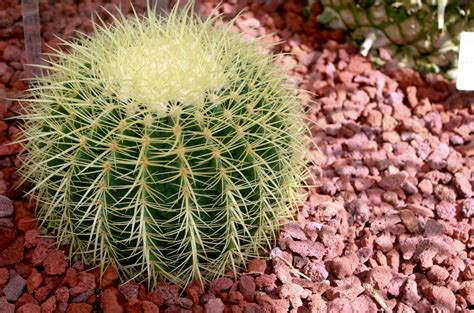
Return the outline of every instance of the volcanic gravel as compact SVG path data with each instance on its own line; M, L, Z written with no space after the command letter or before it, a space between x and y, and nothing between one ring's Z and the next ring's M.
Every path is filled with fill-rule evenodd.
M100 282L98 270L89 270L79 262L67 262L67 246L57 250L51 239L41 235L34 219L34 203L23 197L24 188L17 189L20 178L16 171L19 164L17 145L9 145L18 135L17 121L9 119L19 113L19 103L5 99L20 96L28 87L23 79L24 53L20 0L3 0L0 4L0 312L147 312L233 312L378 312L465 312L474 309L474 200L473 195L474 175L474 98L457 92L453 84L434 74L423 77L410 70L396 70L386 54L386 64L379 69L369 60L358 55L357 49L343 43L341 33L322 29L314 19L322 8L315 3L310 19L304 19L302 1L226 1L219 10L229 19L242 9L248 9L237 20L231 31L245 32L246 39L272 33L264 42L282 41L273 50L290 54L278 58L277 62L291 69L291 81L309 92L302 95L311 127L312 141L311 154L313 179L308 179L307 195L295 219L283 226L277 245L265 258L253 260L248 264L246 272L219 278L202 287L194 282L183 290L162 281L151 291L134 282L120 284L116 270L110 266ZM112 3L84 1L40 1L43 43L55 47L60 42L54 35L70 40L76 31L91 32L90 14L97 12L100 3L113 12ZM201 1L200 14L207 15L216 5L216 1ZM145 1L137 1L137 10L143 12ZM131 11L126 1L122 1L123 11ZM51 50L44 45L43 52Z

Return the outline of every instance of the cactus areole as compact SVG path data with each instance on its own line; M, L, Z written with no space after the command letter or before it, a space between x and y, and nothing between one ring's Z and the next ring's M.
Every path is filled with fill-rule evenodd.
M112 26L96 25L93 36L82 35L74 42L65 42L69 52L55 51L56 57L47 67L51 75L41 78L30 90L31 97L26 100L22 141L24 162L20 173L35 186L31 192L38 201L37 215L40 222L51 226L58 242L69 240L72 255L104 270L112 262L124 279L138 279L152 286L162 278L182 286L193 280L205 281L243 267L247 260L270 248L283 217L291 216L304 174L305 128L296 90L287 83L282 71L274 63L275 57L264 53L255 42L244 43L240 35L232 35L227 24L216 27L216 17L203 21L192 16L188 7L183 11L172 10L166 17L157 17L151 9L144 17L118 17Z

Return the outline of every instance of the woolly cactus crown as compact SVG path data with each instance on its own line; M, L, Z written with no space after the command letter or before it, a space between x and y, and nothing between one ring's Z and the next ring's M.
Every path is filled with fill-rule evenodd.
M51 75L39 79L37 85L32 87L23 129L25 159L20 172L35 185L32 191L38 199L38 217L41 222L53 225L58 241L66 239L71 243L71 253L103 269L112 261L123 277L145 280L151 285L163 278L183 286L192 279L205 280L224 274L226 270L236 271L249 258L257 256L261 250L270 248L282 217L290 216L303 177L304 131L299 102L294 89L286 84L284 75L273 63L274 58L263 54L254 43L243 44L240 36L231 35L226 27L213 27L216 17L203 21L190 16L188 6L181 14L175 9L165 18L158 18L151 9L146 17L116 18L114 25L97 27L93 36L82 35L77 41L65 43L70 52L56 51L56 59L47 67Z

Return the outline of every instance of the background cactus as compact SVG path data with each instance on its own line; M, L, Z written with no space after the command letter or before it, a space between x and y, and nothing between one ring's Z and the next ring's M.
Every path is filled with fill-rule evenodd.
M67 239L71 244L71 254L104 268L112 261L123 277L145 280L151 285L161 278L183 285L193 279L204 280L238 268L249 258L270 247L281 219L291 214L305 170L303 165L305 128L295 90L285 82L284 74L273 64L274 57L263 54L256 43L243 44L240 36L230 34L227 27L213 27L216 17L202 21L189 15L189 5L181 14L174 9L167 18L157 18L150 9L146 17L116 18L113 26L95 26L95 33L65 44L69 52L56 51L56 60L47 67L50 75L42 78L30 89L31 97L25 106L23 133L24 163L20 172L35 185L32 191L39 203L38 218L43 223L53 223L58 242Z
M474 2L470 0L401 0L397 1L363 0L348 1L330 0L320 0L325 9L318 19L332 28L346 31L350 39L361 46L361 51L363 55L371 54L376 56L377 48L385 48L397 64L403 67L413 67L423 72L432 72L441 73L451 78L456 76L460 35L462 31L474 31ZM311 4L315 0L310 0Z

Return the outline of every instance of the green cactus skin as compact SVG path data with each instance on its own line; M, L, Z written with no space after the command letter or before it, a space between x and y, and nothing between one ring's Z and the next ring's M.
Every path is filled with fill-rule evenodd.
M307 171L304 164L306 127L296 89L287 84L283 72L274 63L274 57L262 53L258 43L243 43L240 36L230 34L226 25L214 28L218 16L203 21L193 17L189 6L180 13L175 9L166 17L156 17L151 9L145 17L117 17L113 26L96 25L93 36L82 35L75 42L64 42L70 52L55 51L56 60L46 67L51 75L39 79L31 89L25 108L22 144L24 156L21 174L35 185L31 193L38 201L38 219L42 224L53 223L57 241L68 240L71 245L71 254L104 270L110 263L114 264L123 278L146 281L150 287L162 278L182 286L193 280L205 281L224 274L228 270L236 272L251 258L271 247L282 219L290 216L297 202L301 184Z

